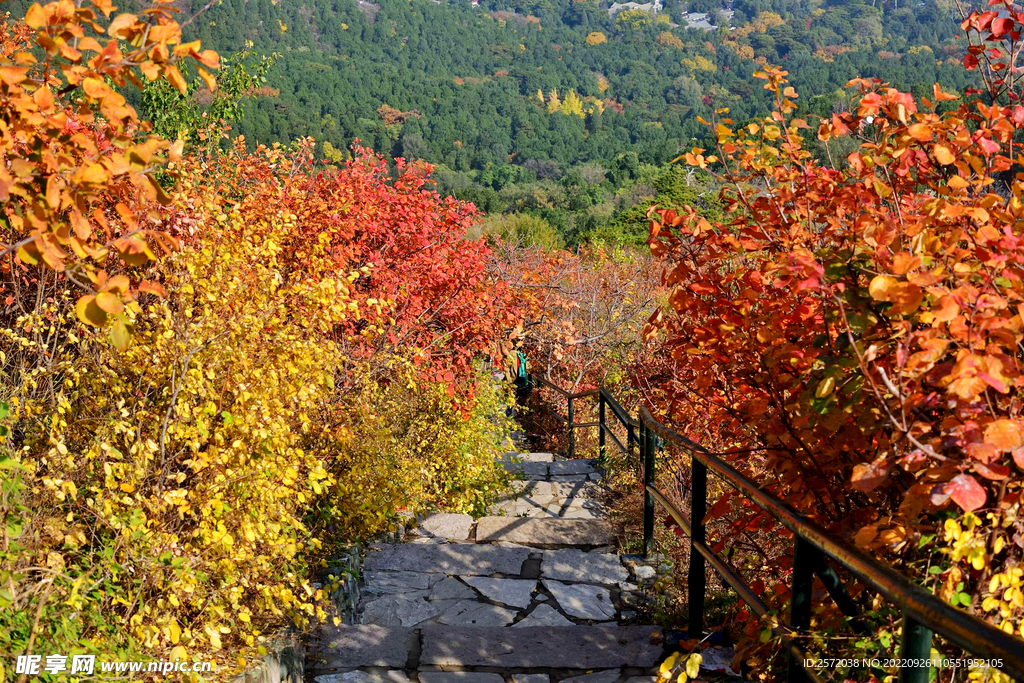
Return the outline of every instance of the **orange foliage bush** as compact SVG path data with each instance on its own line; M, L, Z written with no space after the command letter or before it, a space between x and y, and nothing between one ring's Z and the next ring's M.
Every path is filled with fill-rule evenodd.
M849 84L859 92L855 110L822 120L816 130L829 158L819 162L804 146L815 127L794 114L797 95L778 68L756 74L776 97L775 113L764 121L738 128L726 117L711 123L719 145L715 156L697 148L682 157L702 169L722 164L729 221L711 224L695 212L652 211L650 247L665 264L663 283L671 288L667 307L654 313L645 334L663 337L658 347L664 379L647 398L697 440L721 452L770 491L833 532L885 557L946 599L1014 634L1024 629L1024 500L1024 365L1024 248L1020 225L1024 215L1022 161L1015 137L1024 126L1024 108L1017 103L1018 86L1000 55L1002 40L1016 50L1022 16L974 13L964 24L979 37L966 62L970 69L984 59L986 90L961 100L935 86L932 97L919 100L877 81L858 79ZM786 548L751 563L766 601L781 608L788 600ZM726 537L775 526L766 513L726 496L711 511L730 520ZM831 159L830 140L853 135L860 146L845 159ZM748 656L764 664L757 638L764 626L747 620ZM892 636L894 613L868 601L866 606ZM823 606L816 618L819 626L837 625L836 614ZM859 647L889 647L883 638Z
M189 57L212 69L220 64L216 52L200 50L199 42L181 43L181 31L170 8L162 4L140 16L123 12L103 26L115 8L110 2L92 0L93 9L64 0L29 7L21 24L3 23L0 39L0 119L10 124L0 129L0 255L17 254L17 265L6 258L1 267L5 277L0 293L8 294L14 272L40 264L62 273L89 293L79 301L79 316L85 321L100 325L111 319L112 338L123 347L128 326L122 304L128 296L128 280L108 274L113 254L129 265L141 265L169 246L159 230L157 204L170 201L153 174L167 158L179 158L183 147L146 134L133 108L113 86L142 85L142 80L165 79L184 93L186 84L176 64ZM199 65L198 72L212 86L214 78ZM138 211L139 201L151 205L150 211Z

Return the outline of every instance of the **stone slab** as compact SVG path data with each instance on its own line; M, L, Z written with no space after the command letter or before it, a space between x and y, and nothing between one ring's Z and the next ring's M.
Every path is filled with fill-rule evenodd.
M419 571L428 570L447 574L470 575L487 575L496 574L519 575L524 561L530 556L529 548L513 548L476 544L417 545L406 544L387 547L377 552L367 554L364 566L365 571ZM488 519L508 519L504 518L483 518Z
M525 459L520 454L508 453L497 460L508 472L515 474L524 475L528 478L535 479L533 478L544 479L548 474L548 462Z
M416 592L385 596L369 602L364 605L360 620L360 624L375 624L385 626L397 626L410 627L441 614L445 607L445 603L441 602L433 603L426 600L428 591L416 591Z
M548 551L544 553L541 566L541 577L549 579L576 582L612 585L627 581L629 577L629 570L623 566L615 554L592 554L573 549Z
M510 677L512 678L512 683L549 683L550 679L547 674L514 674Z
M569 584L548 580L543 580L544 586L554 597L561 609L568 615L582 619L601 621L614 619L616 615L616 610L609 591L602 587L585 584Z
M468 539L473 523L473 519L470 515L450 513L435 513L422 520L415 530L416 534L423 536L463 541Z
M559 516L566 519L600 519L604 517L604 514L596 510L580 508L571 508L558 515Z
M594 669L621 667L651 667L659 662L663 653L660 628L649 626L601 626L510 628L473 627L467 628L428 626L422 629L423 646L420 659L420 665L459 666L489 666L513 668L561 668Z
M445 600L452 600L471 599L476 597L475 592L470 588L454 577L447 577L434 585L430 592L428 599L432 601Z
M620 673L619 669L611 669L600 671L577 676L570 677L562 680L560 683L614 683L618 680Z
M706 671L723 672L731 676L735 676L739 675L731 668L731 661L736 655L734 648L712 647L701 651L702 658L701 669Z
M482 577L465 577L465 582L477 590L486 598L495 602L514 607L521 608L528 606L531 601L531 595L537 586L536 580L516 579L498 579Z
M363 575L364 581L364 592L371 594L392 594L426 590L443 578L445 574L417 572L394 572L364 571Z
M343 625L337 626L325 625L322 637L314 647L309 658L314 662L313 669L337 669L373 666L404 668L409 657L410 648L416 637L414 631L410 628L375 625Z
M552 453L544 452L533 452L529 453L519 453L515 456L525 461L534 462L551 462L555 459Z
M526 483L531 484L522 491L521 495L531 497L539 500L545 497L559 499L578 497L594 498L600 493L597 485L586 481L570 482L558 482L539 481Z
M548 464L541 462L524 462L518 464L515 470L511 470L520 473L523 478L528 479L545 479L548 475Z
M514 500L508 500L491 506L488 510L489 515L496 516L516 517L527 516L540 516L545 517L558 516L543 505L537 504L527 499L518 499Z
M515 518L492 516L481 518L477 524L477 539L479 543L490 541L503 541L526 544L534 547L589 546L609 545L615 541L614 526L602 520L550 518ZM475 574L486 574L490 572L478 571ZM415 546L419 548L427 548L431 546Z
M571 475L554 475L550 476L550 481L555 482L585 482L589 480L588 474L573 474Z
M515 624L513 624L513 628L522 627L549 626L557 626L561 627L572 626L576 625L548 604L539 604L526 618Z
M504 678L500 675L495 673L477 672L453 672L431 671L422 671L417 674L421 683L504 683Z
M633 568L635 576L638 581L646 581L653 580L656 576L657 573L654 567L643 565L635 565Z
M437 621L442 624L454 626L506 626L512 622L516 615L514 611L494 605L479 602L475 600L465 600L457 602L444 612Z
M551 475L585 475L596 471L597 460L579 459L559 461L550 463L549 470Z
M315 683L409 683L411 679L402 671L395 670L378 673L357 670L339 674L328 674L314 677Z

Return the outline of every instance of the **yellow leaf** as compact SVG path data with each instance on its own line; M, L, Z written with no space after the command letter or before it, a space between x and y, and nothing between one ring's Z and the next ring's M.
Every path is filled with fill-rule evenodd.
M110 339L115 348L123 352L128 346L130 340L130 336L123 315L119 315L110 328Z
M176 645L180 642L181 630L177 623L176 619L172 618L168 628L170 641L171 643Z
M206 626L204 630L210 638L210 642L213 649L218 650L222 647L219 630L211 626Z
M696 678L699 673L700 665L702 662L702 656L699 654L691 654L688 659L685 666L686 672L691 678Z
M107 315L96 303L94 295L86 295L79 299L76 305L76 313L78 317L83 323L94 326L101 326L106 322Z
M27 26L34 29L39 29L44 27L47 22L46 14L42 7L37 3L33 3L28 9L24 16L24 21Z

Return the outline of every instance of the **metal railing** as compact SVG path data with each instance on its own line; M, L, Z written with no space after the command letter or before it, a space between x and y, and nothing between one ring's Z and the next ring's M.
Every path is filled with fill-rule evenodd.
M933 634L938 634L974 658L989 660L994 667L1024 683L1024 642L994 626L948 604L887 565L829 533L818 524L795 511L707 449L662 424L643 406L634 420L605 388L569 393L546 379L529 375L530 384L550 388L567 401L567 417L555 414L567 428L567 454L572 459L576 449L575 429L598 428L599 457L605 459L608 437L621 452L631 454L638 448L641 456L645 491L643 526L645 557L653 550L655 503L664 507L690 540L688 576L688 637L700 639L704 633L705 569L708 563L757 615L763 619L771 611L748 584L707 544L704 520L707 510L707 481L709 472L718 476L792 532L794 539L791 606L788 624L772 628L787 648L789 658L788 681L823 680L820 673L803 665L808 658L798 639L810 629L813 581L816 574L854 631L863 636L873 632L829 561L833 562L902 609L902 633L898 659L911 665L899 667L899 683L929 683ZM691 522L655 485L655 451L670 443L686 451L692 458ZM598 397L598 422L576 423L575 400ZM607 416L609 411L627 433L626 445L613 432Z

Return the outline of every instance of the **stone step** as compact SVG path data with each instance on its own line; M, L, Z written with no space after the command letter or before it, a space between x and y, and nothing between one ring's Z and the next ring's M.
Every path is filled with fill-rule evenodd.
M333 669L348 669L367 666L405 668L411 651L417 646L417 635L413 628L393 627L377 625L347 625L333 626L328 624L321 627L321 637L312 645L307 653L307 667L317 671L329 671Z
M615 528L608 521L592 519L540 518L513 518L501 516L482 517L477 523L476 538L478 543L502 541L538 548L593 547L612 545L616 540ZM474 572L480 574L488 572Z
M533 481L573 482L598 481L602 476L597 466L597 460L585 459L552 461L551 454L523 454L507 453L500 460L505 469L523 479Z
M517 459L526 462L546 462L551 463L554 459L554 454L545 452L510 452L504 454L501 459L504 463L513 459Z
M573 506L558 502L554 502L543 505L536 504L532 501L520 499L521 500L507 501L491 506L488 510L489 514L496 516L501 515L509 517L527 517L585 519L597 519L605 516L603 510L597 507L591 508L580 506Z
M663 654L661 628L648 626L577 626L573 627L541 626L521 628L470 628L429 626L421 629L422 645L420 665L479 667L589 669L621 667L649 668L657 665Z
M517 481L512 484L513 495L520 497L528 497L537 501L550 502L555 499L572 498L597 498L601 492L595 483L583 481L547 481L529 480L527 481Z
M517 576L521 574L523 564L529 557L531 549L467 543L425 545L409 544L386 546L374 552L367 553L364 564L365 571L416 572L467 575L483 575L500 574Z

